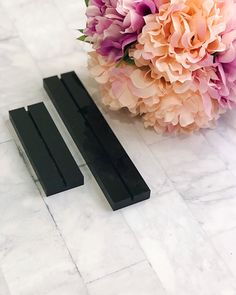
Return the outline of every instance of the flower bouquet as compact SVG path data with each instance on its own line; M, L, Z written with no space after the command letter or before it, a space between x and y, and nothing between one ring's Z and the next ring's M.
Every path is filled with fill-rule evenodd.
M212 128L220 116L235 105L236 99L236 19L234 15L236 11L236 0L88 0L87 5L87 24L85 30L79 30L84 34L78 39L91 43L94 50L90 52L89 67L91 73L101 86L102 95L104 104L115 110L126 108L133 114L142 116L145 126L154 127L157 132L190 133L201 128Z

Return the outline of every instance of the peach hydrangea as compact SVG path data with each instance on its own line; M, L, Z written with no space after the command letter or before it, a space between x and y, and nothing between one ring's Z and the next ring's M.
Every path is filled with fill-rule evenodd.
M225 112L214 97L214 88L209 93L207 87L209 76L216 75L215 72L200 72L195 74L194 82L188 81L182 83L177 81L173 83L168 82L163 78L157 79L153 78L151 70L147 67L141 69L132 65L128 66L124 64L117 68L114 63L112 67L107 65L105 60L95 54L91 54L89 66L91 73L96 80L100 82L102 95L104 104L108 106L113 110L118 110L122 108L127 108L133 115L142 115L146 127L153 126L157 132L191 132L202 128L213 127L220 114Z
M157 78L163 77L168 81L173 82L178 81L183 82L187 80L191 80L193 71L201 67L201 60L213 62L213 53L221 52L225 50L225 44L222 42L220 34L225 30L226 26L223 18L221 14L221 5L215 0L198 1L200 0L175 0L161 6L158 13L149 15L144 18L146 24L143 28L142 32L139 36L135 49L131 50L131 54L134 58L137 66L148 65L156 75Z

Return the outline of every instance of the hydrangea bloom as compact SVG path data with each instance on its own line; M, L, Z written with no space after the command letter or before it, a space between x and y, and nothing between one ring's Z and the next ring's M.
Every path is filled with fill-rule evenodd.
M87 12L88 18L86 33L87 39L93 43L94 50L90 55L89 67L92 75L100 83L104 104L115 110L127 108L132 114L142 116L146 127L151 126L158 132L192 132L201 128L210 128L214 126L217 120L227 109L235 106L236 98L236 20L234 16L236 9L236 0L208 0L204 1L194 0L90 0Z
M140 0L136 1L130 0L91 0L87 9L87 14L88 20L85 34L89 37L88 40L92 42L97 52L103 56L108 57L114 60L119 60L123 55L126 46L136 41L138 35L141 31L144 24L144 16L151 13L155 13L157 9L155 3L151 0Z

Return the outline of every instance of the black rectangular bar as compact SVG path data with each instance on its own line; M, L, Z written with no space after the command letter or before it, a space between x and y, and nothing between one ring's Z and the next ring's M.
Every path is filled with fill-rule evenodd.
M68 92L64 85L58 77L54 76L49 78L44 79L44 87L66 126L77 146L98 183L111 206L115 210L128 206L132 201L131 196L127 190L126 187L111 163L104 149L94 135L89 126L89 125L79 111L71 96Z
M40 103L28 106L28 112L36 126L41 137L44 141L52 158L54 159L60 173L65 183L67 188L71 188L83 185L84 183L84 179L83 175L77 165L69 150L64 141L51 117L44 104L43 103Z
M85 88L82 83L74 72L70 72L61 75L62 80L67 89L71 95L74 101L82 115L90 127L97 139L103 147L122 180L126 186L131 195L134 202L144 200L150 198L150 190L146 183L142 177L132 161L126 152L110 127L94 102Z
M61 176L58 172L58 170L54 162L50 156L41 137L40 137L34 124L28 114L24 108L20 108L9 112L10 119L15 130L28 157L30 162L47 196L57 193L63 190L65 186L65 184Z

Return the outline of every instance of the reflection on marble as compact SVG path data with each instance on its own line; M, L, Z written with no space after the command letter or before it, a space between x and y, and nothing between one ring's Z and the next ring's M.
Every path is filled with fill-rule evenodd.
M94 282L88 285L89 293L92 295L100 295L104 294L109 295L164 295L166 294L162 287L160 282L157 278L155 273L151 267L146 261L135 265L127 269L125 269L110 275L103 279Z
M167 294L174 295L180 294L183 295L216 295L234 295L236 288L235 281L224 264L220 260L216 252L212 247L204 233L189 211L188 208L177 192L173 192L164 194L158 198L154 198L148 202L136 206L123 211L126 219L131 228L135 234L148 259L159 277Z
M123 268L143 260L144 258L143 253L139 247L133 234L130 230L120 212L112 212L107 202L100 189L93 178L87 167L80 169L85 177L85 185L70 191L59 194L56 198L48 198L45 200L52 214L79 269L83 277L86 282L92 281Z

